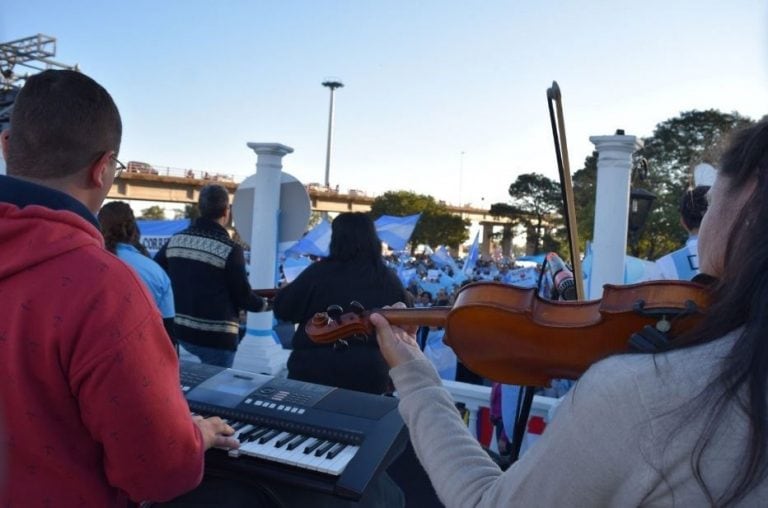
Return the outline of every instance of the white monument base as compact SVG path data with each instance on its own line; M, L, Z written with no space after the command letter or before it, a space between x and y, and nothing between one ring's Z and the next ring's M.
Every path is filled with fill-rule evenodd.
M274 323L273 312L248 313L246 331L245 335L240 343L233 367L270 375L276 375L285 369L288 356L291 352L283 349L277 336L273 329Z
M290 350L286 350L276 343L274 338L263 336L249 336L247 333L240 344L234 361L233 368L275 376L281 374L286 368L287 359L290 354Z

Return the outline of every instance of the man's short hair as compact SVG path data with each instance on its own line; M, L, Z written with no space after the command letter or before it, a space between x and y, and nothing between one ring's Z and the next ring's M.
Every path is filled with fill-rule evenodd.
M201 217L209 219L217 219L224 216L229 206L229 194L223 186L214 184L210 184L203 187L200 192L199 196L198 205Z
M681 218L685 226L689 230L693 230L699 228L703 217L708 207L707 193L711 187L702 185L694 188L685 192L680 204L680 210Z
M78 72L66 70L47 70L28 78L15 100L10 120L10 137L8 143L7 170L9 175L16 175L42 179L65 177L76 173L92 164L107 151L119 151L122 129L120 114L110 94L91 78Z

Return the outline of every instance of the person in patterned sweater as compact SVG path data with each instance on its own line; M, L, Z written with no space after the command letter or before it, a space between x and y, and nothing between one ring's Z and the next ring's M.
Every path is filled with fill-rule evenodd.
M268 309L266 300L255 294L250 287L245 269L245 261L242 247L231 239L225 225L229 223L230 215L229 194L223 186L213 184L203 187L199 196L198 205L201 216L188 228L176 234L158 252L155 259L169 274L173 289L176 313L174 320L176 338L182 347L197 357L204 363L226 367L232 367L239 342L239 313L241 309L256 312Z

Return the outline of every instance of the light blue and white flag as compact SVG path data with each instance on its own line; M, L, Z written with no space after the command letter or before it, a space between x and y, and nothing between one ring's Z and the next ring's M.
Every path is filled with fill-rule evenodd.
M462 271L470 277L477 263L477 260L479 256L479 230L476 235L465 262Z
M447 266L451 268L454 272L458 271L455 261L448 251L448 249L444 246L439 246L433 253L430 257L433 262L439 267Z
M421 214L420 213L415 215L400 217L383 215L375 221L375 225L377 233L381 241L385 243L394 250L403 250L408 242L416 226Z
M386 243L395 250L400 250L404 249L418 221L420 214L403 217L388 216L384 215L375 222L376 230L380 240ZM331 223L324 219L295 244L286 250L285 256L306 254L324 257L328 256L332 232Z
M403 285L407 287L414 278L418 281L417 272L415 268L404 268L403 265L399 265L397 269L397 273Z
M283 271L286 281L289 283L296 279L301 272L309 266L313 262L306 256L301 256L299 257L287 257L283 263Z
M150 254L153 257L157 252L175 233L179 232L188 227L190 223L190 219L180 219L176 220L136 220L140 235L140 241Z
M285 256L298 256L304 254L324 257L328 257L332 230L331 229L331 223L324 219L320 222L295 244L286 250Z

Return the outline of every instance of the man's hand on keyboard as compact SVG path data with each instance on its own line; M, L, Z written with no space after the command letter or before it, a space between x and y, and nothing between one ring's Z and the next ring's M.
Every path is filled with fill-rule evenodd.
M204 441L206 450L214 447L230 449L234 449L239 447L239 441L232 436L235 432L233 428L226 423L219 417L213 417L205 418L196 415L192 417L195 423L201 431Z

